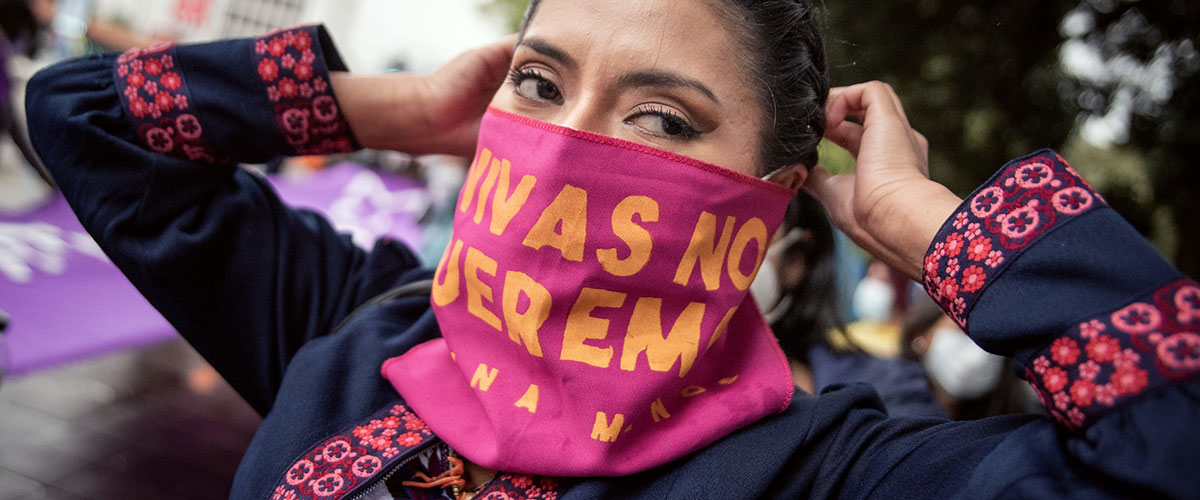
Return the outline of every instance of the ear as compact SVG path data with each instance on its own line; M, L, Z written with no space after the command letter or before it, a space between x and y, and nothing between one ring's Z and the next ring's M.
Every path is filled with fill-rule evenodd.
M806 180L808 175L808 166L801 164L794 164L780 170L782 171L771 180L791 189L798 190L802 187Z

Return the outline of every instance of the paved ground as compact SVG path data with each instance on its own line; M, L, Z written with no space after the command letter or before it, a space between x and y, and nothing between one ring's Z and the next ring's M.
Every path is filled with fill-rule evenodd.
M238 461L261 419L184 341L174 341L139 350L128 351L0 382L0 499L226 499Z

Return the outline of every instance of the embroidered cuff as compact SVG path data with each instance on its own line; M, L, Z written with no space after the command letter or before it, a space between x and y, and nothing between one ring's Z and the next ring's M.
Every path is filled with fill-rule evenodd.
M144 49L130 50L119 56L114 67L116 85L122 102L140 141L149 149L163 154L205 163L217 163L222 159L205 139L203 130L194 110L190 90L181 72L176 66L176 45L164 44Z
M328 438L295 460L273 491L274 497L297 500L321 498L334 499L345 498L350 493L373 480L401 459L434 437L424 422L402 405L394 404L372 415L366 422Z
M292 154L324 154L349 152L358 148L331 88L328 72L330 68L345 69L341 60L324 30L318 26L306 26L269 33L256 39L254 49L256 69L265 94L272 104L278 129L293 149Z
M1060 156L1049 150L1044 150L1009 163L964 201L950 221L945 224L934 239L924 261L924 287L931 297L964 329L970 311L989 284L996 279L1021 252L1054 229L1080 215L1105 205L1104 201Z
M1121 402L1174 381L1184 380L1200 373L1200 336L1195 333L1200 325L1200 288L1193 280L1183 279L1170 283L1122 308L1078 325L1037 353L1025 368L1025 376L1052 416L1072 429L1079 429Z
M358 496L377 480L391 475L392 470L411 458L436 438L422 420L402 404L393 404L371 415L363 424L352 427L326 439L294 461L272 491L272 498L289 500L320 499L336 500ZM496 478L485 485L477 495L478 498L497 498L554 500L559 496L560 481L550 477L500 473ZM429 468L432 464L416 463L414 469ZM449 464L441 464L440 470L449 470Z
M325 31L318 25L274 32L255 39L230 40L189 46L164 45L128 51L117 59L113 70L121 101L140 141L149 150L201 163L219 163L229 161L265 161L275 155L327 154L353 151L358 146L333 94L328 71L346 69Z

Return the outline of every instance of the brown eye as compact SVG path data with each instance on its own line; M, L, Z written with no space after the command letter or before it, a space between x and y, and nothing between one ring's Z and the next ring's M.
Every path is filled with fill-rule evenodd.
M647 132L647 133L658 136L685 140L692 139L700 135L699 131L692 126L687 120L675 113L664 108L655 107L641 110L625 121Z
M561 93L557 85L534 70L521 70L513 73L511 79L516 93L521 96L530 99L561 104L562 98Z

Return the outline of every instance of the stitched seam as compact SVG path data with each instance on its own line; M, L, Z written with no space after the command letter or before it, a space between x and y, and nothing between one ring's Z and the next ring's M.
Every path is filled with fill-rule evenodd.
M497 116L525 125L554 133L603 145L615 147L654 156L723 176L741 182L768 189L790 197L797 192L781 185L708 163L671 152L624 140L560 126L504 111L490 106L487 111Z

